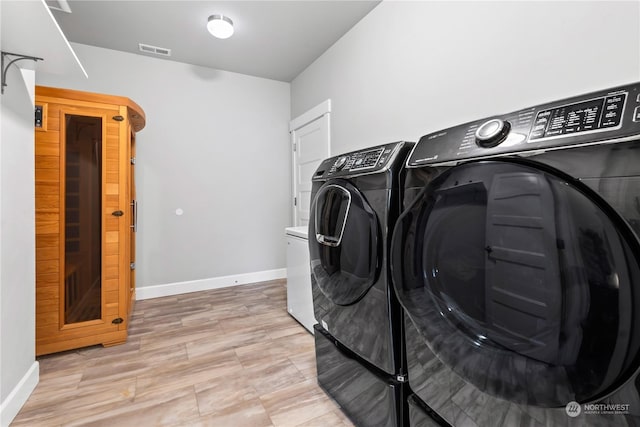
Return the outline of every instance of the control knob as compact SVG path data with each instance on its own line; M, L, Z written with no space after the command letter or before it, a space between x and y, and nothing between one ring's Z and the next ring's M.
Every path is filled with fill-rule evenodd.
M343 156L339 158L338 159L335 164L335 169L339 171L340 170L344 167L347 161L348 157L347 156Z
M477 145L487 148L497 146L505 139L509 132L511 127L509 122L495 118L485 122L479 126L475 133L475 137Z

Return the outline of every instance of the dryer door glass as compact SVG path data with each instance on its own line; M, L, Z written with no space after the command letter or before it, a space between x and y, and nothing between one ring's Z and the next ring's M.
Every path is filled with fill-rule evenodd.
M375 282L377 273L378 238L379 234L378 223L375 213L359 191L346 181L336 180L322 186L318 191L312 203L310 221L309 245L312 274L318 286L325 296L337 305L349 305L360 299Z
M640 331L637 323L640 295L632 286L639 281L638 244L627 224L591 190L548 169L539 169L531 162L484 161L465 164L449 169L429 184L400 219L394 233L392 266L394 286L412 324L424 343L443 365L476 390L511 402L542 407L563 407L570 401L588 402L607 395L626 381L637 367Z

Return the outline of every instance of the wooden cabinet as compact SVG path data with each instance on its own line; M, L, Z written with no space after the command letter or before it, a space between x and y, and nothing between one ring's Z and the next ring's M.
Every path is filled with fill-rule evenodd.
M40 355L97 344L108 346L126 342L129 317L135 300L135 252L136 210L134 173L135 161L135 134L145 126L145 114L139 106L128 98L46 87L36 86L36 119L35 148L36 295L36 354Z

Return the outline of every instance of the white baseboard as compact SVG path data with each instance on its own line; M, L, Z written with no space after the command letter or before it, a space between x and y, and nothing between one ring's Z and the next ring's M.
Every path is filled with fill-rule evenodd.
M0 405L0 426L4 427L8 427L32 393L39 381L39 362L34 361L28 371Z
M266 281L286 278L286 268L270 270L249 273L211 278L189 281L148 286L136 287L136 300L141 300L187 293L228 287Z

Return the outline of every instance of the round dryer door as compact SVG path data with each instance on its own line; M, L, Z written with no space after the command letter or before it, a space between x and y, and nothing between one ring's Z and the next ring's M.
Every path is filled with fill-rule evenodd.
M556 171L528 161L474 161L448 169L427 185L399 220L394 232L392 265L394 286L409 318L420 338L446 368L480 391L508 401L541 407L564 407L569 401L590 402L608 395L628 380L637 368L640 343L640 278L638 241L625 221L593 191ZM408 353L421 350L408 347Z
M363 196L353 185L343 180L333 180L322 186L318 191L311 205L309 240L311 271L320 290L332 302L339 305L349 305L358 301L376 281L378 272L379 227L376 215Z

